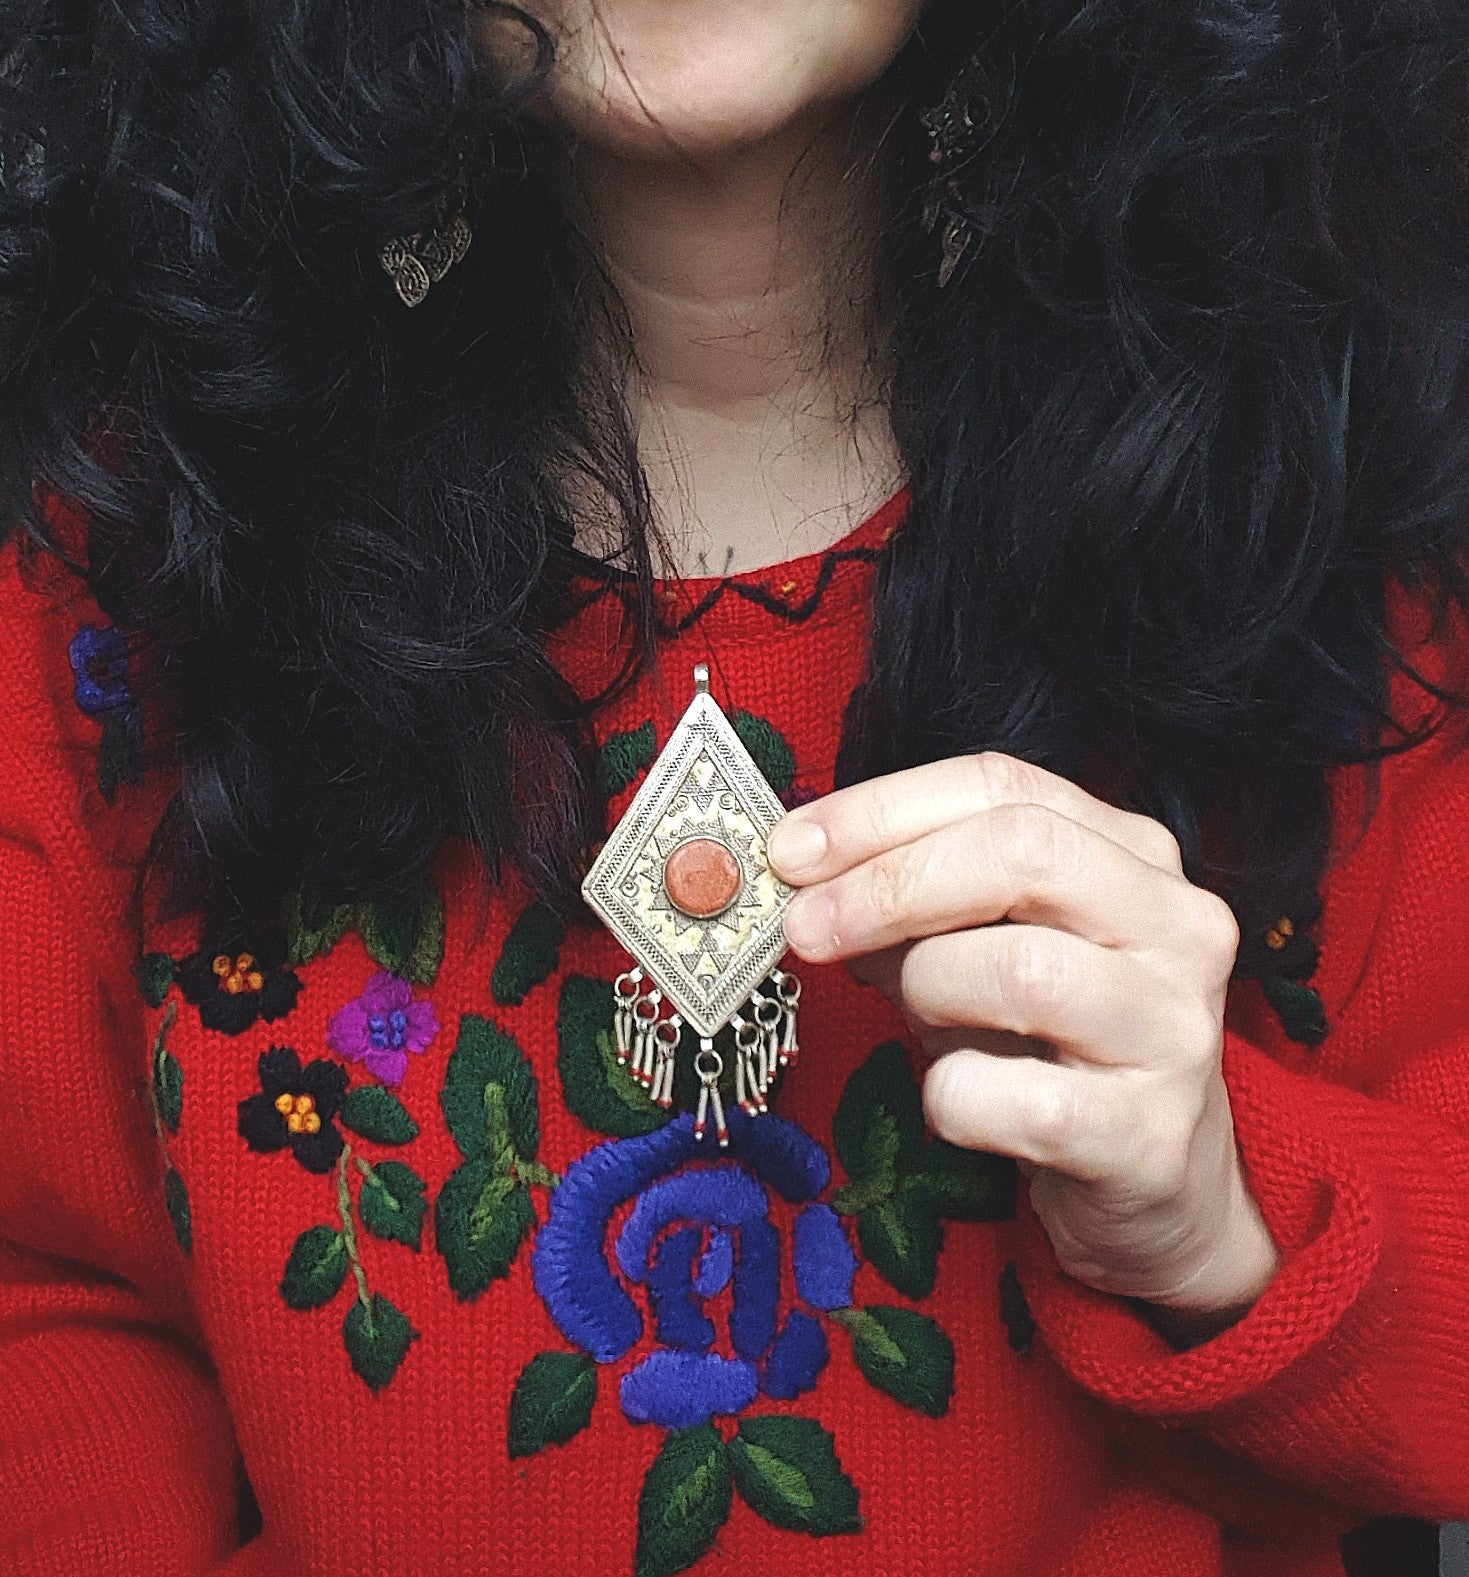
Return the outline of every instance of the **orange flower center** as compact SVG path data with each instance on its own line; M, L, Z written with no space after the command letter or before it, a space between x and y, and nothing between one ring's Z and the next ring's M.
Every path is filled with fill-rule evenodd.
M254 954L242 953L233 958L229 955L218 955L213 962L213 971L220 980L222 989L232 995L239 995L247 992L256 993L263 989L264 981L263 973L257 968Z
M1282 950L1287 944L1287 939L1294 935L1294 928L1293 923L1289 917L1281 917L1266 935L1267 946L1274 950Z
M285 1117L288 1130L293 1134L315 1134L321 1130L322 1120L315 1108L314 1099L311 1095L283 1093L275 1101L275 1107Z

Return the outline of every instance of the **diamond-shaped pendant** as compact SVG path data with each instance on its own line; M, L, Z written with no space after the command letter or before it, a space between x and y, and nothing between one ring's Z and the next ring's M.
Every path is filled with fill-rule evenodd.
M765 1094L775 1071L796 1056L795 1018L800 982L775 967L787 948L782 921L795 890L774 876L765 858L765 839L785 810L709 689L708 668L694 669L695 696L584 879L582 895L637 962L615 985L618 1054L663 1106L672 1105L673 1065L685 1023L700 1037L695 1067L702 1086L696 1132L702 1138L711 1111L721 1144L728 1139L718 1082L725 1066L712 1040L726 1025L735 1025L735 1098L750 1115L765 1109Z

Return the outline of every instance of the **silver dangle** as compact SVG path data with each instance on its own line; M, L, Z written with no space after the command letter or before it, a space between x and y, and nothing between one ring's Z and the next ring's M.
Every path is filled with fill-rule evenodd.
M615 1012L614 1031L618 1062L625 1066L629 1061L633 1046L634 1020L633 1006L640 996L643 973L641 968L635 968L620 975L614 983Z
M634 1033L631 1072L645 1088L651 1089L654 1079L655 1033L659 1021L663 996L655 986L651 988L633 1004Z
M782 1019L782 1008L775 998L756 990L751 999L755 1020L760 1032L759 1053L760 1080L762 1091L772 1082L776 1074L779 1039L779 1029Z
M719 1079L723 1069L723 1060L709 1037L701 1037L700 1049L695 1061L695 1070L700 1079L701 1087L693 1132L696 1139L702 1141L707 1133L709 1114L712 1108L716 1136L720 1148L728 1148L729 1135L719 1088Z
M800 980L793 974L776 969L771 975L783 1013L783 1024L779 1044L778 1054L781 1067L796 1063L799 1055L797 1032L797 1012L802 988Z
M762 1048L763 1036L758 1026L737 1013L731 1021L735 1036L736 1060L736 1076L735 1087L737 1103L748 1116L756 1116L769 1110L765 1098L768 1082L764 1076Z
M653 1032L655 1063L650 1095L655 1104L667 1110L673 1103L673 1090L677 1051L681 1038L683 1021L676 1012L670 1018L662 1020L655 1025Z

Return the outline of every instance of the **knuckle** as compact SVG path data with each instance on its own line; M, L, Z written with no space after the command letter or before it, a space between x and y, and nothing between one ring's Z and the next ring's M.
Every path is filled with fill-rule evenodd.
M1138 820L1143 823L1142 840L1150 862L1176 873L1182 873L1184 863L1181 844L1173 832L1164 824L1152 818L1139 815Z
M1034 800L1040 793L1040 773L1035 767L1021 759L996 750L988 750L971 757L973 768L988 799L996 805Z
M889 853L872 861L867 888L872 917L885 930L898 926L911 910L914 892L915 874L910 861L904 855Z
M1193 1130L1181 1122L1157 1120L1151 1125L1145 1140L1140 1146L1133 1162L1131 1185L1142 1198L1156 1201L1171 1199L1183 1191L1189 1172L1189 1139Z
M999 952L999 986L1002 996L1029 1007L1043 1009L1069 1000L1075 994L1068 952L1054 946L1045 932L1033 926L1009 926L1000 929L1006 942ZM1028 1034L1033 1026L1028 1024L1024 1031Z
M1176 1035L1177 1057L1179 1065L1184 1071L1199 1074L1211 1072L1220 1061L1223 1043L1222 1025L1219 1017L1203 1006L1197 1006L1184 1013Z
M1225 900L1212 893L1196 888L1199 896L1196 912L1196 922L1201 947L1212 957L1227 961L1231 969L1237 955L1241 939L1240 927L1231 907Z
M1040 805L1022 803L1006 805L998 810L997 840L1006 863L1017 878L1031 885L1045 884L1075 872L1080 852L1077 825Z
M894 798L886 790L874 788L865 798L864 810L869 847L875 849L889 848L895 840L897 824L897 808Z
M1026 1100L1025 1120L1043 1164L1057 1164L1076 1153L1086 1118L1070 1085L1050 1080L1038 1080L1031 1083Z

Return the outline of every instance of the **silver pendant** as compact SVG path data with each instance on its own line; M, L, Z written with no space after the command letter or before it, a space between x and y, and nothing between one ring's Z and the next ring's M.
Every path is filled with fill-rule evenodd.
M749 1116L766 1110L766 1095L778 1068L795 1060L799 980L775 967L787 949L782 916L795 891L773 874L765 857L765 839L785 810L709 689L708 668L694 668L695 696L627 810L611 832L583 882L582 895L636 962L613 986L617 1056L662 1106L672 1105L674 1067L685 1024L696 1038L695 1069L700 1088L695 1133L701 1139L711 1131L725 1146L728 1134L719 1082L727 1062L712 1042L727 1025L735 1025L734 1098Z

